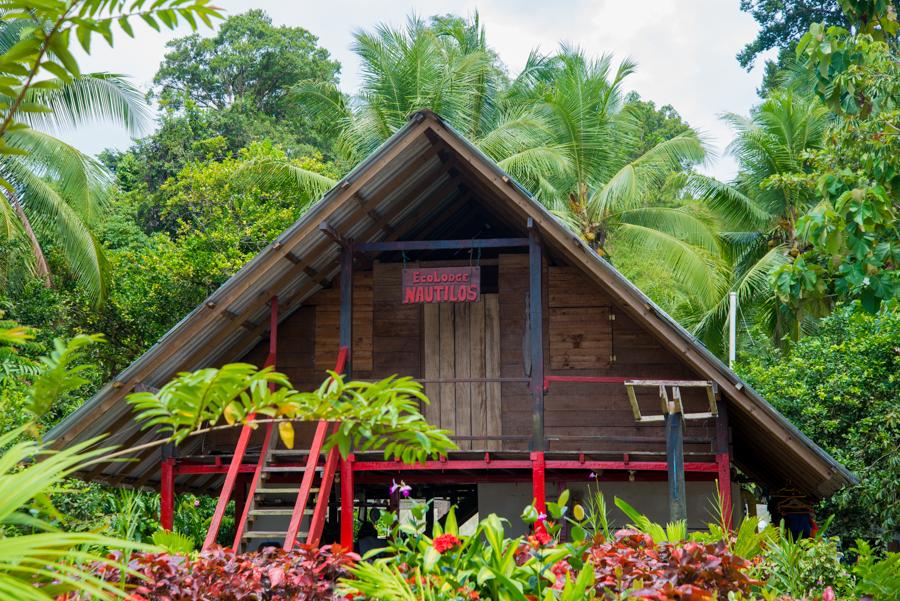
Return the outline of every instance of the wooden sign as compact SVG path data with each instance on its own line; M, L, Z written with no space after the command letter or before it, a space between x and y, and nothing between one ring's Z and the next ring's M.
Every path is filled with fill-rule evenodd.
M477 302L480 295L480 267L476 266L452 267L404 268L402 276L402 304L440 303L445 302Z

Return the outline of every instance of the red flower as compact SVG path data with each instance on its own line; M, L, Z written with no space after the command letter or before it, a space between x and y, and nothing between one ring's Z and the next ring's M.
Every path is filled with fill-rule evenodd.
M449 534L443 534L435 538L433 542L433 547L441 554L461 544L461 542L455 535L447 533Z
M537 543L542 546L545 546L552 542L552 538L544 528L536 528L534 535L534 538Z

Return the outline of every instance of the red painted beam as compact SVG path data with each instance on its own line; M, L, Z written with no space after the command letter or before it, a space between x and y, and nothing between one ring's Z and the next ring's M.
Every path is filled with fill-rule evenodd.
M594 376L571 376L550 375L543 377L543 386L544 392L549 392L552 381L553 382L587 383L610 384L622 384L627 381L635 379L634 377Z
M433 472L404 473L403 478L406 482L424 485L464 485L498 483L524 483L532 481L530 472L503 473L489 472L472 472L454 471L437 473ZM584 470L571 470L559 471L547 470L545 474L546 483L569 483L598 481L603 482L623 482L632 480L643 482L666 482L667 474L661 471L643 471L632 474L626 471L605 471L597 479L589 477L591 472ZM397 475L389 472L381 473L368 471L355 473L353 482L357 485L372 485L383 486L386 490ZM685 475L687 481L698 482L711 482L717 479L716 472L692 472Z
M475 470L495 471L516 469L523 470L531 470L534 464L531 460L448 460L444 461L430 461L414 464L405 464L399 461L357 461L352 464L354 472L377 471L430 471ZM642 471L667 471L667 463L663 461L656 462L634 461L613 461L545 460L545 470L585 470L589 471L606 470ZM708 462L685 462L685 472L717 472L719 468L717 463Z
M162 460L161 469L160 498L160 525L165 530L172 530L174 522L174 472L175 458L166 458Z
M232 548L237 551L239 547L243 533L247 523L252 500L259 482L263 467L264 467L267 455L266 451L269 447L272 436L274 423L267 423L265 431L263 445L249 485L243 506L240 516L236 524L235 536ZM239 467L239 472L243 471Z
M329 430L330 422L320 421L317 425L298 493L293 510L283 549L290 551L296 542L296 537L305 511L314 481L315 473L322 447L324 443Z
M335 446L329 451L324 468L316 505L311 519L309 533L307 539L307 544L315 545L319 544L324 526L325 519L335 474L340 458L339 449ZM340 424L333 424L330 434L334 434L337 430Z
M531 460L492 460L488 462L483 460L448 460L446 461L429 461L413 464L406 464L400 461L353 461L353 471L415 471L476 470L489 469L493 470L514 469L531 470Z
M546 462L547 469L589 469L594 471L599 470L652 471L667 471L668 467L666 462L662 461L658 462L590 461L581 462L576 460L557 460ZM718 464L710 462L686 462L684 466L686 472L718 472Z

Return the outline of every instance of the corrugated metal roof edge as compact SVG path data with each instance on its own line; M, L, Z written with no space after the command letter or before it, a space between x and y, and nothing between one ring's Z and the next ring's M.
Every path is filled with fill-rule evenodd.
M501 177L507 177L535 211L551 221L566 235L572 234L567 227L541 204L532 194L438 115L431 110L422 110L411 115L407 123L340 180L298 220L224 283L201 304L181 320L143 354L116 376L115 381L125 381L186 325L202 312L207 303L214 302L251 273L257 263L263 260L283 238L315 219L341 189L344 183L352 180L378 160L379 156L399 141L424 117L432 118L453 135L487 166ZM579 239L572 237L591 258L632 293L639 302L647 304L662 321L693 347L723 375L741 390L758 406L766 412L850 484L857 484L859 479L796 427L698 340L610 264ZM90 399L47 433L47 440L53 440L64 434L66 430L98 404L114 389L108 383Z
M722 374L741 390L746 391L747 396L771 416L778 421L793 435L831 467L835 469L851 484L858 484L858 478L801 431L741 378L717 356L706 348L704 344L654 302L612 265L577 237L572 237L588 255L597 262L613 277L626 286L639 301L652 307L652 311L681 337L695 348ZM431 115L464 144L492 170L500 176L509 178L519 192L524 196L534 209L553 222L568 236L572 233L563 222L550 212L523 186L476 147L437 114L427 111Z
M420 113L412 114L407 123L383 143L342 178L316 202L311 206L309 210L242 267L194 309L172 327L155 343L89 399L64 419L48 431L45 439L51 442L63 436L68 429L76 423L115 390L111 382L125 382L173 338L178 335L179 331L201 314L208 303L215 302L252 273L256 265L264 260L267 255L275 251L275 246L292 233L316 219L318 215L342 189L346 182L351 182L378 160L379 156L400 141L421 119L417 117Z

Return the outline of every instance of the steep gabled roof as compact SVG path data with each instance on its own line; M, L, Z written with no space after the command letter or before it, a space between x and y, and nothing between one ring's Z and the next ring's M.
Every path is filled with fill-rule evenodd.
M827 496L856 478L782 416L705 347L561 223L515 181L431 111L420 111L400 130L344 178L296 222L165 335L157 343L48 434L58 448L105 433L112 433L105 442L130 446L155 439L155 432L140 433L123 398L137 387L159 387L178 372L231 361L241 357L267 334L267 300L276 295L280 298L282 320L335 277L339 270L339 247L319 228L324 223L348 238L364 243L390 239L404 222L426 221L463 201L466 193L460 186L461 179L501 216L522 224L532 218L550 249L581 269L622 304L622 308L703 377L716 382L729 405L736 449L752 448L754 470L770 470L777 480L791 483L814 495ZM121 464L100 467L89 477L126 485L142 485L158 478L159 450L142 455L126 471ZM738 451L736 461L743 464Z

